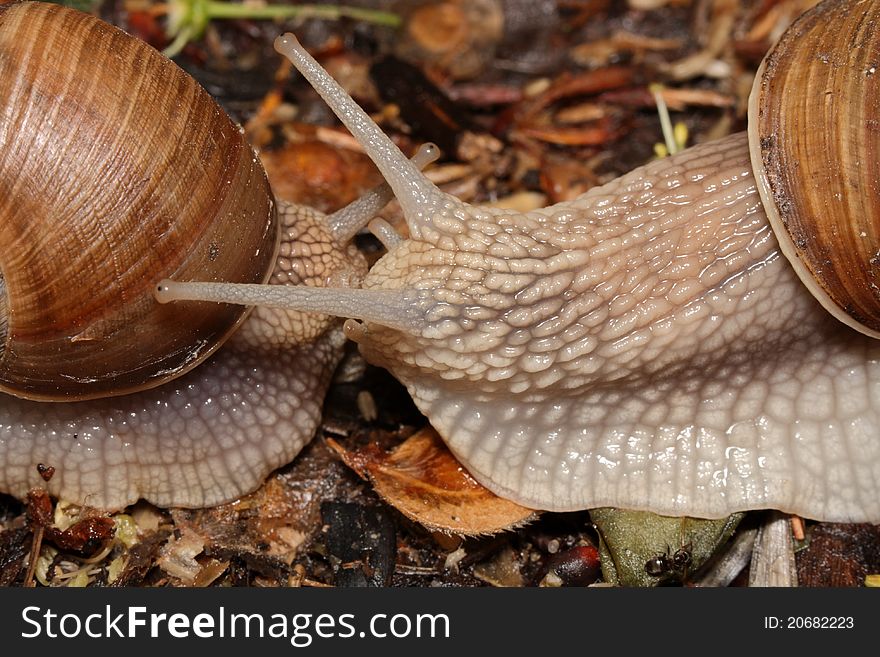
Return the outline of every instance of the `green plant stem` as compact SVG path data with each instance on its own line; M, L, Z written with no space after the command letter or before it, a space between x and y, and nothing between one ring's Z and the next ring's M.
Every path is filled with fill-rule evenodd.
M188 27L184 27L177 32L170 44L163 49L162 52L169 59L179 54L190 40L192 36L192 30Z
M172 0L170 4L169 19L169 35L173 40L162 52L169 58L177 55L190 40L200 37L211 20L218 19L252 19L257 20L283 18L313 18L329 20L337 20L345 18L391 27L398 27L402 21L400 16L390 12L353 7L316 4L312 5L270 5L258 6L213 0Z
M213 1L209 0L205 4L206 13L209 18L242 18L261 19L284 18L316 18L332 20L337 20L344 17L366 22L393 27L401 25L401 16L390 12L353 7L329 5L280 5L250 6L245 4Z
M653 84L648 87L654 97L658 112L661 125L662 132L669 155L673 155L680 151L674 139L674 132L668 109L662 94L663 85L658 84Z

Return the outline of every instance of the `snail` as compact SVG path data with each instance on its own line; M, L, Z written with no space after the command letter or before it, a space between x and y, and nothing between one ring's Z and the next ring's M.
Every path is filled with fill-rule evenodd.
M880 354L877 281L880 252L876 120L880 6L870 1L824 2L798 20L764 61L753 91L749 130L641 167L572 201L525 213L471 206L442 192L418 171L289 33L275 45L311 83L374 160L403 208L409 234L405 239L384 226L375 232L389 249L364 278L361 289L316 289L164 280L156 285L157 299L196 307L195 300L288 307L349 317L343 328L369 361L387 368L406 385L414 400L469 472L495 493L536 509L563 510L613 506L676 516L721 517L743 509L774 508L826 521L880 521ZM809 228L809 222L827 220L830 226Z
M87 14L50 4L21 3L0 7L0 295L0 439L0 491L22 496L37 484L67 500L112 510L144 498L164 506L206 506L230 500L258 486L271 470L290 461L314 433L331 374L342 353L343 338L338 319L305 313L213 305L193 307L158 305L151 294L157 276L192 276L212 280L323 285L327 280L356 282L367 268L349 239L389 198L382 188L331 216L273 199L263 168L238 128L195 81L144 43ZM438 155L430 144L413 158L423 166ZM55 472L46 482L39 473Z

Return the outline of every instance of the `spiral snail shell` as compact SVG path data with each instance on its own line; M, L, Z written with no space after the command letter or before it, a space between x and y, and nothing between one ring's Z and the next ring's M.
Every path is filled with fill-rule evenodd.
M880 339L880 194L877 158L880 87L877 81L880 40L880 9L875 2L823 2L796 20L761 64L750 100L749 139L758 188L781 249L804 284L828 311L852 328Z
M270 276L278 243L277 213L264 170L239 129L195 81L157 52L118 29L85 14L51 4L25 3L0 6L0 391L32 399L69 400L117 395L157 385L194 367L212 353L245 318L245 309L228 306L173 307L157 305L150 292L157 277L172 275L218 281L263 282Z

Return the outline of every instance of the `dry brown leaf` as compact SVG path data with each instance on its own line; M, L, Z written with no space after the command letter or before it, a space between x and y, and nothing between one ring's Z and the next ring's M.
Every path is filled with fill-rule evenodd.
M206 587L210 585L222 575L225 573L230 564L230 560L223 560L211 558L206 560L201 566L201 568L195 576L192 583L193 587Z
M343 461L360 475L371 482L380 496L406 516L432 530L463 535L491 534L519 526L531 520L537 512L496 496L469 475L442 442L433 428L428 427L418 432L388 453L375 446L368 446L360 450L347 450L331 439L327 441L330 447L339 453Z

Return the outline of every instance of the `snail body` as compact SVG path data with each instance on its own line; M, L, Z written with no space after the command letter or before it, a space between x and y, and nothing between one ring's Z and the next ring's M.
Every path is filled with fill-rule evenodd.
M256 487L271 470L289 461L312 436L318 423L324 394L344 342L338 319L303 312L208 305L192 308L158 305L152 295L156 275L183 275L212 280L324 285L329 278L357 280L366 267L354 248L332 232L329 218L308 208L274 201L261 165L239 129L192 79L147 45L86 14L55 5L24 3L0 7L0 241L0 390L0 425L0 491L23 497L30 487L41 486L69 501L115 509L144 498L161 505L204 506L231 500ZM348 220L366 222L370 210L354 210ZM55 474L45 482L37 471L40 464L51 467Z
M405 338L374 320L345 326L367 359L392 369L468 470L497 493L527 506L563 510L609 506L650 510L665 515L720 517L739 510L770 507L822 519L876 518L878 512L874 473L880 454L877 432L880 344L833 319L807 292L781 253L754 187L745 140L741 135L693 149L667 162L649 165L571 203L523 217L447 217L435 223L436 238L407 244L376 265L364 282L367 287L409 289L429 283L407 302L419 306L427 322ZM505 268L461 247L483 243L488 225L504 226L490 241L503 256ZM457 242L455 250L438 245Z
M741 133L644 166L573 201L526 213L474 207L442 192L420 174L289 34L275 43L324 98L377 164L404 210L410 238L388 240L389 252L371 268L360 290L287 290L264 286L160 282L156 296L163 301L194 299L295 307L351 317L344 329L369 361L388 368L401 381L464 466L490 490L532 508L564 510L610 506L697 517L721 517L742 509L775 508L822 520L880 522L880 346L857 316L842 324L801 282L772 228L758 188L767 185L778 202L773 172L753 172L752 161L768 161ZM860 60L877 50L877 3L826 3L791 28L797 31L818 15L826 22L856 12L858 56L831 63L864 78ZM845 182L852 197L873 192L878 178L869 172ZM840 143L865 145L860 152L871 154L877 140L867 128L864 142L841 136ZM871 240L877 233L876 212L855 226ZM839 30L826 23L823 31L839 43ZM831 177L846 164L830 165L821 176ZM816 95L828 105L828 91L820 83ZM757 146L773 145L765 136Z

